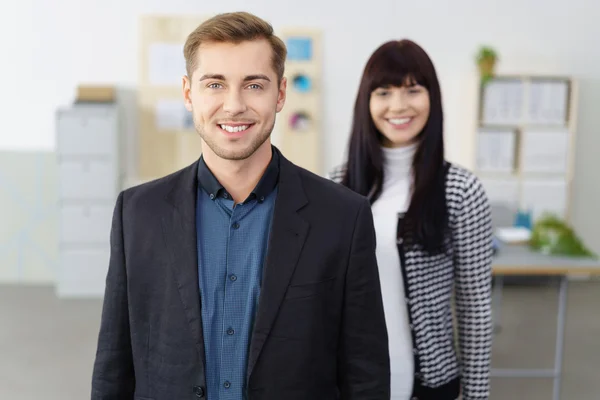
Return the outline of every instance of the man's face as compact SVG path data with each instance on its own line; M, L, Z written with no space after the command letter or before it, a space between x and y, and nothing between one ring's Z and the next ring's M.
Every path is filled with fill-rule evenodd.
M220 158L231 160L242 160L248 158L262 146L270 146L270 136L275 123L275 116L283 107L285 100L286 82L284 78L278 86L278 77L271 64L272 50L268 40L261 39L237 44L229 43L208 43L201 45L197 53L197 67L190 77L184 77L183 88L186 108L192 112L195 128L209 148Z

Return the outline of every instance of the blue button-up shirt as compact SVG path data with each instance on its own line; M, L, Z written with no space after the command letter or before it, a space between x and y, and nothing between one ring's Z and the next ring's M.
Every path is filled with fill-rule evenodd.
M277 193L278 167L278 157L274 149L272 160L256 188L244 202L236 205L229 194L218 182L201 158L199 162L197 208L197 243L199 266L199 285L202 308L202 318L206 356L206 370L207 396L209 400L245 400L248 350L260 293L263 265L266 255L273 210Z

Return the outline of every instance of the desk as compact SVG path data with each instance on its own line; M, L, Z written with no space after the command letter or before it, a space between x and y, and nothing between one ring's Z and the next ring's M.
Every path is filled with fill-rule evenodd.
M553 400L559 400L560 396L562 368L564 348L564 340L567 293L569 275L600 275L600 260L588 258L575 258L560 256L550 256L535 252L524 245L504 245L499 250L493 261L492 265L495 282L493 298L494 310L494 327L499 319L501 304L503 281L503 276L555 276L560 277L560 284L558 301L557 328L554 369L491 369L492 377L515 378L554 378L553 395Z

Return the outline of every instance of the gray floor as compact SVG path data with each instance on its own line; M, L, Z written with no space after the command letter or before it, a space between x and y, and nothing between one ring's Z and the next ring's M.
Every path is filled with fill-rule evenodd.
M101 307L100 300L65 301L56 299L51 288L39 288L0 286L0 400L81 400L89 398L90 378ZM502 329L495 338L493 358L495 367L524 367L549 368L553 364L557 297L555 286L505 287L502 311ZM600 320L597 309L600 304L600 282L572 282L569 288L562 400L600 400ZM491 400L510 399L551 400L552 382L546 379L493 379Z

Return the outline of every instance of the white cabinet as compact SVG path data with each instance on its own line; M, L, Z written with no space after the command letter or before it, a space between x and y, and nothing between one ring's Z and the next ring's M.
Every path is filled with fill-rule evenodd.
M59 220L60 270L57 277L57 294L62 297L99 297L103 295L110 251L110 231L114 205L122 186L121 177L119 117L117 106L110 104L76 104L71 107L59 110L56 115L57 150L59 177Z
M118 190L118 183L114 180L117 173L115 164L106 160L89 158L88 160L72 159L63 156L59 166L59 172L60 176L66 178L61 180L61 198L71 200L113 200L115 197L115 191Z

